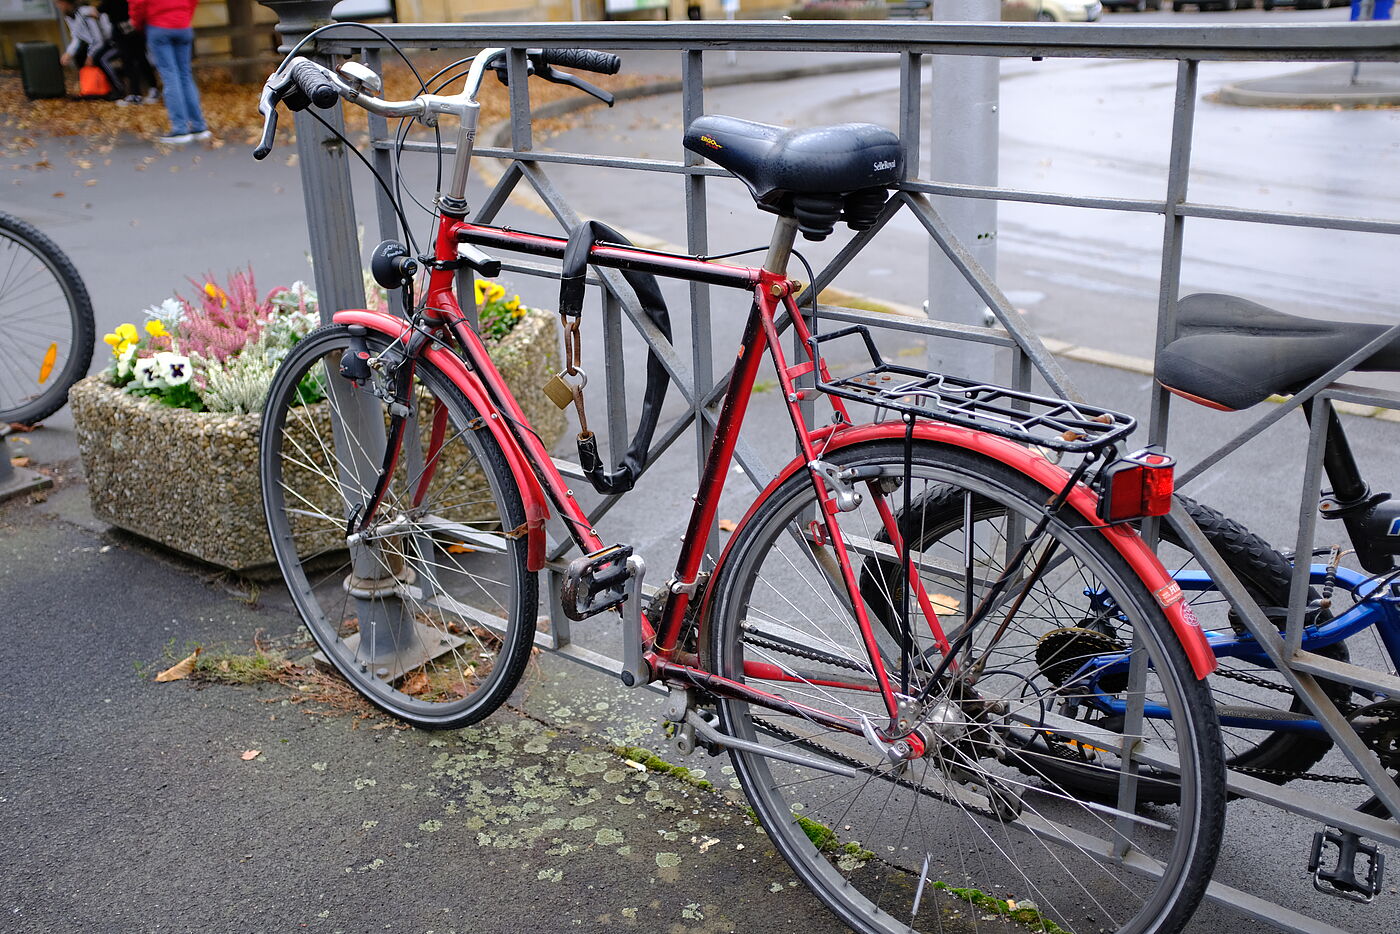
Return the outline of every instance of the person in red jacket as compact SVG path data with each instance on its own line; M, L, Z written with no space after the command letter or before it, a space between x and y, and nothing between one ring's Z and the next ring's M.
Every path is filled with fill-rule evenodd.
M134 29L145 29L150 56L161 76L165 103L171 124L170 135L158 138L160 142L177 145L210 138L201 107L200 97L192 74L193 30L191 25L197 0L129 0L130 21Z

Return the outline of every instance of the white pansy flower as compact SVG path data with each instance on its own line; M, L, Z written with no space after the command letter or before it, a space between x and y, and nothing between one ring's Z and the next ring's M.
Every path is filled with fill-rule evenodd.
M133 365L135 379L143 388L150 389L160 388L163 384L161 380L161 373L159 365L154 357L138 359Z
M132 373L133 362L137 352L137 348L135 344L131 344L118 356L116 366L116 374L119 379L124 379Z
M159 377L170 387L182 385L189 382L192 374L191 362L189 358L172 352L159 352L153 358L159 370Z

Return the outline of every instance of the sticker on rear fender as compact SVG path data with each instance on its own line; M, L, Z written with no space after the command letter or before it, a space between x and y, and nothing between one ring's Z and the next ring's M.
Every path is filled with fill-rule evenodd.
M1200 630L1202 627L1190 604L1182 604L1181 608L1181 612L1184 622L1193 628Z
M1166 608L1180 602L1183 598L1182 590L1177 582L1173 581L1154 591L1154 595L1161 607Z

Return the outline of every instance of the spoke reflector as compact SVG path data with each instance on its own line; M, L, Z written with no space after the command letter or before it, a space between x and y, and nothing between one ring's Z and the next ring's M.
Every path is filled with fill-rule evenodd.
M43 359L40 369L38 379L39 384L46 382L52 372L57 358L58 346L56 342L50 343L50 345Z

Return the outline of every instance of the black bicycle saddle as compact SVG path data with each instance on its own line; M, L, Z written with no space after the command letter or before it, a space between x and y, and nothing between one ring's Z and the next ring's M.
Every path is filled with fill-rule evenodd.
M761 208L799 219L803 233L816 240L826 235L843 212L847 223L859 230L872 225L885 199L885 190L898 183L903 157L898 136L884 127L858 123L791 129L720 115L705 115L690 123L682 144L726 169L744 182Z
M1387 325L1337 322L1291 315L1236 296L1200 292L1181 299L1178 304L1178 336L1158 353L1154 378L1172 392L1213 407L1236 411L1253 405L1275 393L1292 393L1319 377L1387 330ZM1400 337L1396 337L1354 368L1370 371L1400 371Z

